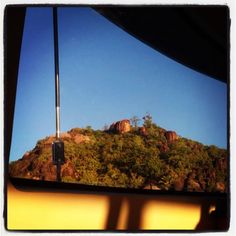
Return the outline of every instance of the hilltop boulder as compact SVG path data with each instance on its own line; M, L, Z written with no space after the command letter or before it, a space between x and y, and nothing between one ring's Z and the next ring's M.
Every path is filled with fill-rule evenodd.
M129 132L131 129L130 121L127 119L123 119L125 120L117 121L117 122L112 124L109 129L110 132L122 134L123 133Z
M172 142L178 139L178 136L175 131L167 131L165 132L165 136L166 138L168 143Z

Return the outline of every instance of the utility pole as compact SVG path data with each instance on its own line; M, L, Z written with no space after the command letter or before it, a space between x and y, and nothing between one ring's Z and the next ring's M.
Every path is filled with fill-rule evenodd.
M56 140L53 142L52 147L53 164L56 165L57 171L57 181L61 182L61 165L65 164L64 149L64 144L62 140L60 140L60 93L59 72L59 63L58 42L58 30L57 11L57 7L53 7L53 22L54 42L54 53L55 73L55 98L56 118Z

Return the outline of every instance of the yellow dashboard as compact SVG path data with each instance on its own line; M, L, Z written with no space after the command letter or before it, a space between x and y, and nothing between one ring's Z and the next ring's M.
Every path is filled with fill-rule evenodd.
M9 182L7 189L7 226L8 230L193 230L198 229L202 230L215 229L219 219L211 217L211 213L216 209L215 201L211 198L207 197L176 195L156 195L121 193L112 193L81 191L67 191L32 189L23 190L17 188Z

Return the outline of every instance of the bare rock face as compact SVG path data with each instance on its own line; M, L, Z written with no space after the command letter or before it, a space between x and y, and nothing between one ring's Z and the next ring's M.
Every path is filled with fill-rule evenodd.
M89 142L90 140L91 139L87 136L81 133L82 129L78 128L74 128L72 129L68 132L62 133L61 136L62 139L72 140L76 143L79 144L85 142Z
M26 152L22 158L22 159L26 159L30 157L30 152Z
M9 165L9 172L10 176L15 177L27 178L32 179L38 180L55 181L57 180L56 166L52 162L52 144L56 137L52 135L45 138L46 139L39 140L33 150L25 153L22 158L15 162ZM80 133L81 130L79 128L75 128L68 132L61 133L61 139L65 141L72 142L78 144L85 142L89 142L90 138L87 136ZM61 176L62 178L70 176L72 178L77 179L77 172L74 164L69 161L71 160L66 160L66 162L61 168Z
M178 139L178 136L175 131L166 131L165 134L165 136L167 140L168 143L169 141L169 143L174 141Z
M73 136L68 132L64 132L60 134L60 137L63 138L69 138L69 139Z
M73 137L75 142L78 144L85 142L89 142L90 140L91 139L87 136L80 134L78 134Z
M163 144L160 148L160 151L163 153L165 153L169 151L169 148L167 144Z
M109 131L116 133L122 134L123 133L129 132L131 129L130 121L127 119L123 119L125 120L117 121L117 122L112 124L109 129Z
M158 143L157 141L157 146L159 149L161 153L165 153L169 151L169 147L167 143L159 141Z

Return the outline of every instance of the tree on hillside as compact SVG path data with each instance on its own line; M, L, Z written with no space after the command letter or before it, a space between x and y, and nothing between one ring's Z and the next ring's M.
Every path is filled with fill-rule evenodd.
M134 116L130 118L131 125L136 129L138 128L140 120L137 116Z
M152 117L149 113L145 113L147 114L143 117L144 122L143 126L146 128L151 128L153 122L152 121Z

